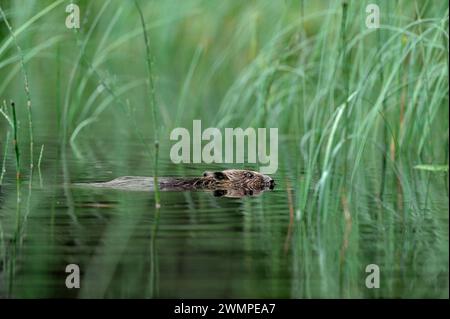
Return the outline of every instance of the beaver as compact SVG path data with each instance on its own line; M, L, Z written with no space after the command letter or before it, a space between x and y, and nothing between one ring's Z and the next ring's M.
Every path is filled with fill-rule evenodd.
M211 172L206 170L201 177L189 177L185 178L173 177L158 177L159 190L164 191L192 191L201 190L213 192L214 196L223 197L240 197L257 195L268 189L273 190L275 186L274 180L270 177L261 173L249 170L227 169L229 170ZM123 190L140 191L154 190L154 181L153 177L132 176L123 176L107 182L75 184L77 186L88 186Z

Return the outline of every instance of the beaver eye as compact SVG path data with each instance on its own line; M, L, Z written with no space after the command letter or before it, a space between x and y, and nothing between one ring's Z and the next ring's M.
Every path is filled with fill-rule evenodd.
M222 172L214 172L213 175L216 180L223 180L228 179L226 175Z
M247 172L246 175L247 178L249 178L253 177L253 174L249 172Z

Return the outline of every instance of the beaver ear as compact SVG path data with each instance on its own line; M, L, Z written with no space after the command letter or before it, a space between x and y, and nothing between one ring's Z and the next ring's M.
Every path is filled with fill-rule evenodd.
M225 190L214 190L213 195L216 197L222 197L226 195L227 193L227 191Z
M222 172L218 171L219 172L215 172L214 171L213 176L216 180L225 180L229 178Z

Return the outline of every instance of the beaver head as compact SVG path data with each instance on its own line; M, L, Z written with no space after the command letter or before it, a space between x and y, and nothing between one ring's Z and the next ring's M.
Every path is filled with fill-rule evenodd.
M203 177L205 182L210 183L211 188L220 189L241 189L251 191L258 191L268 189L272 190L275 186L274 180L270 177L266 175L262 174L258 172L247 170L229 169L229 170L210 172L208 171L203 173Z

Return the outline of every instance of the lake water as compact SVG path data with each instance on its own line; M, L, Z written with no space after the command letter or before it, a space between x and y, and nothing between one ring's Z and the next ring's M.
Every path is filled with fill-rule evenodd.
M385 193L386 208L382 215L373 189L356 186L351 203L351 222L345 222L342 208L330 209L329 221L319 229L314 218L315 210L309 211L312 221L299 220L296 206L298 194L293 186L304 187L292 172L286 160L301 163L291 152L280 152L280 168L274 176L277 187L258 196L235 199L215 197L210 192L162 192L159 219L155 209L153 192L129 192L105 189L82 189L72 187L63 181L80 182L104 181L125 175L151 175L151 160L140 144L87 140L80 142L75 153L70 149L63 158L59 145L48 138L44 149L41 172L36 167L30 203L27 209L28 186L22 188L21 214L26 217L18 244L13 242L16 219L16 204L14 158L10 153L7 159L7 170L0 195L1 248L0 296L24 297L137 298L283 298L448 297L448 193L445 189L446 176L441 173L412 175L411 179L422 190L429 186L430 194L426 202L418 201L419 206L402 197L403 218L390 207L398 198L395 186ZM168 149L162 148L160 164L160 176L198 176L205 170L220 170L228 167L224 165L175 165L167 160ZM65 271L67 264L78 264L81 274L81 289L67 289L65 282L68 275ZM380 267L380 289L366 288L366 267L371 263ZM368 169L366 179L378 181L381 172ZM341 199L336 195L336 203L340 207ZM315 185L310 186L312 195Z

